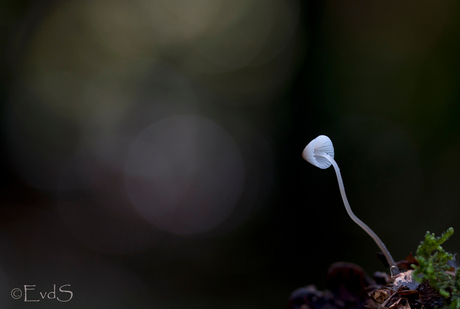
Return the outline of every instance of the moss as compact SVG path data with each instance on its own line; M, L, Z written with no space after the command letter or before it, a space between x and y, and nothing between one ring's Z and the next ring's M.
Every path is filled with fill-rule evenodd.
M453 255L445 251L441 246L454 232L453 228L450 228L438 238L435 234L427 232L424 241L422 241L417 250L415 258L419 265L411 265L414 269L414 279L420 282L424 282L428 281L431 287L438 291L440 295L444 297L446 305L450 305L451 309L460 309L460 272L455 271L458 270L449 265L449 261L453 261Z

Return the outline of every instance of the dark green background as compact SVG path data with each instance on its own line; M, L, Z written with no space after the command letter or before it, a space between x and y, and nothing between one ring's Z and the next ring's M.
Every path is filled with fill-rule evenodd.
M312 283L324 290L327 270L332 262L347 261L361 265L369 274L385 270L375 256L378 248L368 236L346 216L332 169L320 170L302 160L301 153L307 143L321 133L331 137L353 211L380 236L397 261L414 251L427 230L438 234L450 227L460 231L457 223L460 213L460 120L460 9L458 1L285 1L240 1L214 11L215 15L199 15L213 3L172 1L164 16L157 1L118 1L88 1L3 1L0 7L1 58L0 67L1 132L0 251L0 302L2 308L42 307L52 308L284 308L291 290ZM245 181L234 215L214 230L187 236L162 231L146 223L135 223L136 230L125 237L119 214L110 212L112 205L130 205L119 191L123 170L110 169L88 152L74 156L92 135L102 132L131 133L172 113L197 113L219 125L237 144L244 163ZM25 284L37 284L37 289L50 290L53 285L70 284L75 297L64 305L52 300L29 304L11 298L10 291ZM100 177L80 180L82 185L68 189L56 174L70 165L70 176L82 169ZM74 207L84 220L62 219L60 207ZM90 80L98 85L101 107L81 94L91 97L93 89L85 88ZM445 246L450 252L460 251L458 233ZM85 243L102 236L109 236L99 249ZM217 27L225 16L238 16L223 30ZM100 143L94 149L112 155L114 150ZM194 28L208 17L206 29ZM259 51L251 49L264 34ZM139 244L139 250L125 250L131 243ZM152 12L136 7L152 3ZM121 126L111 120L124 119ZM273 23L264 25L267 15ZM74 237L76 229L84 236Z

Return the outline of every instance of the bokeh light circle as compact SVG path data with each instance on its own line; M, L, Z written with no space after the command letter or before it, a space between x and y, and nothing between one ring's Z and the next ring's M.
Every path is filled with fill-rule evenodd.
M128 155L125 168L125 187L130 201L140 214L156 227L174 234L187 235L208 232L215 228L231 215L241 194L244 184L245 172L242 158L238 146L231 136L216 123L197 115L174 115L149 126L135 138Z

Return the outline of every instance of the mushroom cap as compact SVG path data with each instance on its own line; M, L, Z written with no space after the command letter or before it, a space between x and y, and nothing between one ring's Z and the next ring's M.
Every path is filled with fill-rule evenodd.
M332 142L329 137L324 135L320 135L312 140L304 149L302 153L302 157L307 161L313 165L322 169L327 169L332 163L322 155L327 154L332 158L334 158L334 148Z

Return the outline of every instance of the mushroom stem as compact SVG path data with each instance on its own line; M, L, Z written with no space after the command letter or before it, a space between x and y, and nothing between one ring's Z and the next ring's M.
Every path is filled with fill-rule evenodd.
M345 193L345 191L341 175L340 170L336 162L331 156L326 153L322 152L316 152L314 156L320 156L326 159L333 165L337 178L339 187L344 204L347 212L351 219L355 222L371 236L380 249L384 255L390 267L394 266L395 264L394 260L382 241L380 239L369 227L356 216L352 211Z

